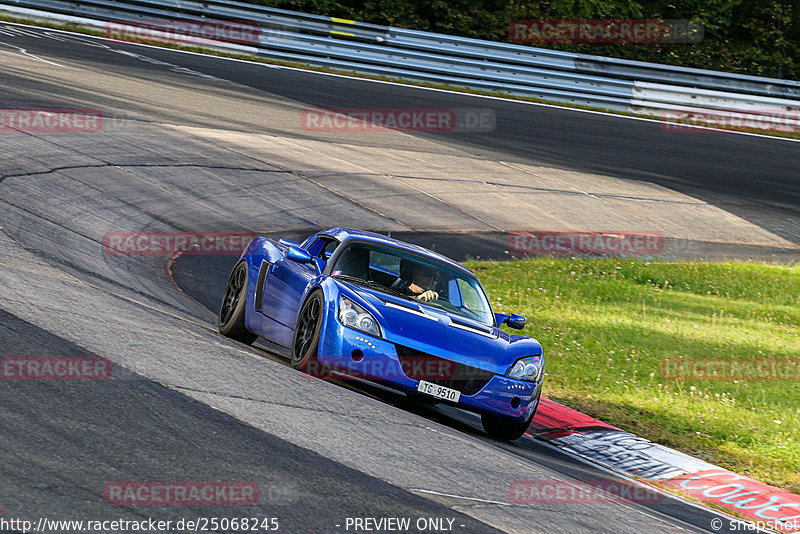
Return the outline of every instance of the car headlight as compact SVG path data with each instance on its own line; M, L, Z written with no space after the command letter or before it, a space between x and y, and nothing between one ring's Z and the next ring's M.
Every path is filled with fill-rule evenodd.
M516 361L506 375L510 378L532 382L538 382L542 377L544 369L544 360L542 355L535 355L522 358Z
M346 326L377 337L381 337L381 331L377 322L373 316L363 308L346 297L340 294L338 319Z

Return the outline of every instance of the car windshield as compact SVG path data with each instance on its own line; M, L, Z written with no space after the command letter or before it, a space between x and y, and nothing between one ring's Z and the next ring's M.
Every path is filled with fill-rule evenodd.
M487 325L494 325L494 319L488 302L482 289L477 280L463 273L431 260L427 260L404 252L400 250L363 243L353 243L341 252L331 270L332 276L343 279L387 293L426 304Z

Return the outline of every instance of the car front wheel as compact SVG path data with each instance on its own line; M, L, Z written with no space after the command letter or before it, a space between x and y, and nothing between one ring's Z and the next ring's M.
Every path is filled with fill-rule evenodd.
M328 375L318 358L319 345L324 311L324 302L322 290L317 289L311 293L301 308L294 334L292 349L291 363L293 367L318 378L324 378Z

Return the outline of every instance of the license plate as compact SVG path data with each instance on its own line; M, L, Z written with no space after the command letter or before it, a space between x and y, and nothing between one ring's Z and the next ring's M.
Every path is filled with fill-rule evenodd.
M417 391L419 392L430 395L435 397L453 402L458 402L461 394L459 391L422 380L418 383Z

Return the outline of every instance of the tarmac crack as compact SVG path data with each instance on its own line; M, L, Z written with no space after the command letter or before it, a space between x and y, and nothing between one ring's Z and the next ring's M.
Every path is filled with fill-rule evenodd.
M91 165L82 165L55 167L45 170L14 174L0 175L0 183L9 178L26 177L44 175L71 170L79 170L114 167L115 168L197 168L217 170L228 170L262 172L294 174L293 171L281 169L273 169L251 168L236 166L213 165L193 163L135 164L119 164L108 162Z

